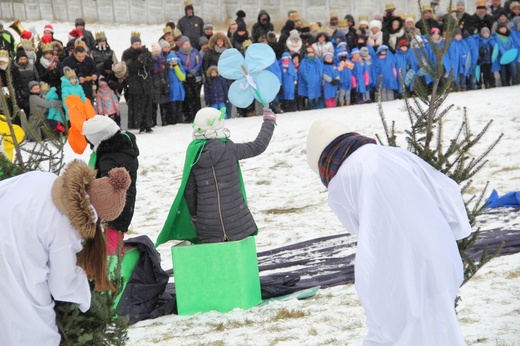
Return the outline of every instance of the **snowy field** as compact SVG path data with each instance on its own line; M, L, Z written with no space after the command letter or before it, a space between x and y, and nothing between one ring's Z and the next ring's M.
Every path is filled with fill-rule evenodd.
M307 132L314 119L327 118L346 123L353 130L369 136L385 136L375 103L332 109L281 114L270 146L261 156L241 162L250 207L258 225L257 248L262 251L305 240L346 232L327 205L327 191L307 165L305 150ZM237 309L227 313L213 312L191 316L172 315L138 323L129 328L130 345L360 345L367 332L363 310L352 284L321 290L311 299L276 302L244 311ZM474 179L472 194L478 194L488 180L490 189L496 189L500 195L520 189L520 150L517 139L520 130L519 87L511 87L451 94L446 101L455 105L445 121L446 135L455 132L461 122L463 107L467 107L471 128L476 133L492 118L493 124L481 143L474 148L474 156L478 154L503 132L503 139L490 155L488 164ZM462 300L457 310L463 333L468 345L520 345L520 254L495 258L459 291ZM154 128L154 133L137 135L137 141L141 151L136 212L128 236L148 235L154 242L161 229L180 184L185 150L191 140L191 125L179 125ZM104 30L109 42L119 58L123 50L130 46L130 31L140 31L143 43L149 46L162 34L161 26L104 26L87 23L87 29L94 32ZM519 211L505 208L496 213L483 215L478 220L485 230L500 227L516 232L520 231ZM231 139L238 143L253 140L260 129L261 117L229 119L226 125L231 130ZM388 122L395 120L401 146L405 146L403 131L409 127L404 103L399 100L383 104ZM66 42L72 23L58 23L54 25L56 38ZM171 268L170 243L159 246L164 270ZM27 29L34 25L40 33L46 21L23 23ZM78 157L68 147L67 160ZM88 150L80 157L88 162Z

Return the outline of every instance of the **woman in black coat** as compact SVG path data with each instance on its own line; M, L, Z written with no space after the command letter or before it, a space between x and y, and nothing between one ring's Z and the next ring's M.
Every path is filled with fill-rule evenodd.
M97 115L84 123L82 131L93 150L96 154L95 166L94 167L97 171L97 178L108 176L108 172L114 168L119 167L125 168L129 173L131 180L131 184L127 191L125 205L122 211L118 217L112 221L107 222L108 227L106 233L108 250L110 254L113 254L123 240L124 236L128 229L133 217L137 190L136 189L137 172L139 165L138 159L139 153L135 135L130 132L123 132L112 119L103 115Z

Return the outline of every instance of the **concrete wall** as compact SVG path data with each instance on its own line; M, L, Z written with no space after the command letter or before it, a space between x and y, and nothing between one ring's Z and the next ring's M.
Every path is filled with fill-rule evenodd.
M36 0L0 0L0 20L41 20L72 22L78 17L82 17L88 22L114 23L153 24L163 23L170 20L176 21L185 14L183 0ZM347 14L352 14L357 21L360 15L371 16L384 13L386 1L340 0L202 0L193 0L195 14L203 18L208 22L221 23L235 18L235 14L238 9L244 10L247 14L246 21L250 26L256 21L259 10L263 9L267 11L274 22L283 23L286 19L288 10L296 10L300 12L302 18L308 22L319 21L325 24L331 12L336 11L342 19ZM398 13L413 13L418 16L418 5L417 1L394 0ZM474 13L475 5L475 0L466 0L466 7L469 13ZM447 8L450 1L441 0L441 6Z

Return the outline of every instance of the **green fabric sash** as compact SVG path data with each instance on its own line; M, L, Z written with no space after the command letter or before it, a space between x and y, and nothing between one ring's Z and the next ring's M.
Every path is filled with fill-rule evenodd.
M169 213L162 230L156 241L155 248L170 240L187 240L196 244L200 243L196 236L196 232L193 226L192 221L184 195L187 182L192 168L197 162L207 141L208 140L193 140L189 145L187 149L181 184L178 192L174 200ZM240 165L238 163L238 175L241 186L242 194L247 207L247 200L245 188L243 181ZM217 139L226 143L229 139ZM257 231L253 234L257 235Z

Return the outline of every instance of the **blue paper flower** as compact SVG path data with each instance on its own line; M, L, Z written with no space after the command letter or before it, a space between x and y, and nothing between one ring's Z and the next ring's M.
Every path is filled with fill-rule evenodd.
M275 62L275 54L271 47L267 44L257 43L248 47L245 57L236 49L226 49L222 54L218 63L219 74L228 79L235 80L230 87L228 93L229 100L237 107L241 108L245 108L251 104L255 98L265 107L275 98L279 91L280 83L277 77L272 72L264 70L269 66Z

